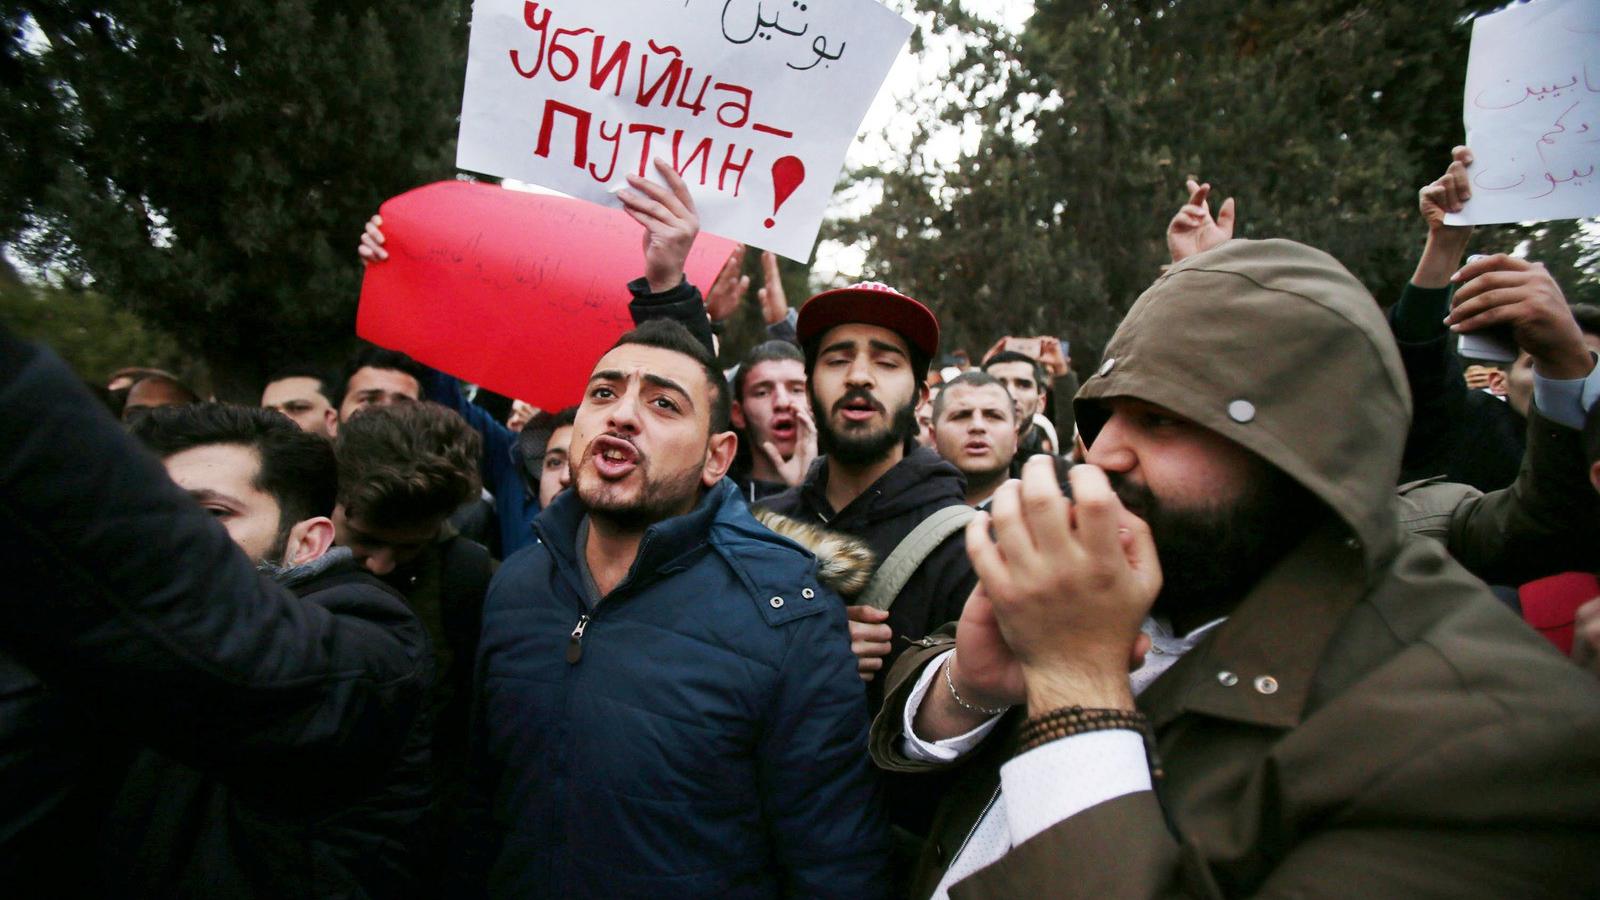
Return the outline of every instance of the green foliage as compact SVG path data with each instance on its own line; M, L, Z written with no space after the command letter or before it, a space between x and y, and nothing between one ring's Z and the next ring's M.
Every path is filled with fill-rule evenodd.
M5 32L0 50L0 129L8 136L0 153L0 237L36 266L91 281L96 290L173 336L212 365L220 394L247 397L272 365L287 358L340 357L351 342L360 271L354 251L360 225L389 195L450 174L465 52L467 5L459 3L302 0L203 4L173 0L107 0L95 3L37 0L0 6Z
M169 336L150 327L129 312L115 307L103 295L69 288L50 288L0 283L0 321L21 336L44 343L62 357L85 382L103 386L110 372L130 365L164 369L180 376L185 382L205 394L209 381L206 371Z
M918 0L937 30L961 28L970 40L950 79L955 91L908 146L903 164L857 174L882 186L882 199L868 215L835 226L830 237L866 245L869 273L931 303L946 327L947 345L981 349L1000 333L1070 336L1079 373L1093 367L1120 316L1167 262L1164 227L1185 199L1184 176L1194 173L1214 185L1213 210L1227 195L1238 198L1242 237L1289 237L1327 250L1347 265L1385 303L1393 301L1410 273L1424 236L1415 191L1441 174L1461 136L1460 110L1472 15L1500 3L1337 2L1333 0L1172 0L1108 3L1039 0L1025 32L1009 37L966 15L958 5ZM1541 225L1529 247L1548 256L1556 275L1579 297L1598 289L1594 254L1580 238L1576 222ZM928 143L936 127L960 122L982 134L976 150L947 167L926 163ZM1473 252L1509 251L1530 237L1528 228L1479 228Z

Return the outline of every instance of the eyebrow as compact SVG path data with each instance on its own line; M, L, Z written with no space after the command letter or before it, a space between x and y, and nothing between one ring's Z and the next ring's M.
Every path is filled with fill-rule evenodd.
M212 489L201 488L199 489L192 489L187 492L189 496L198 502L217 501L227 503L242 508L245 504L237 498Z
M870 349L880 352L894 353L903 357L907 355L905 351L893 344L875 339L869 339L867 343ZM856 350L856 341L847 339L835 342L819 351L819 355L825 354L841 350Z
M645 372L642 379L647 383L663 389L677 393L690 408L694 408L692 397L688 391L676 382L665 377ZM626 381L626 376L619 370L603 370L593 374L589 380L590 385L600 381Z

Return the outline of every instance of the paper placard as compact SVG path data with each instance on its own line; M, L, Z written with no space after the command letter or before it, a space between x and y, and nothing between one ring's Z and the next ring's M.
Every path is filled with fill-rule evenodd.
M808 260L848 146L913 26L874 0L557 0L477 0L474 9L457 157L458 168L534 183L603 205L620 206L608 189L625 187L628 172L660 180L649 161L656 156L670 162L690 185L703 229L801 261Z
M1539 0L1475 19L1463 106L1468 145L1475 156L1470 172L1474 192L1461 213L1446 215L1447 225L1467 225L1567 219L1600 215L1600 3L1595 0Z

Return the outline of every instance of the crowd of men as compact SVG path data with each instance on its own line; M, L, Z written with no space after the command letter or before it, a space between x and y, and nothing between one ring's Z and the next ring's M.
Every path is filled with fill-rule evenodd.
M759 298L769 333L732 371L716 366L719 322L742 302L741 249L703 294L683 274L699 226L688 187L665 163L617 196L645 230L643 275L625 286L635 326L595 362L583 395L559 411L495 403L394 350L366 347L338 374L295 363L273 374L256 408L204 401L172 373L130 367L91 391L49 352L0 329L0 532L13 564L0 607L0 884L11 897L748 897L933 898L1330 896L1578 897L1600 892L1600 310L1567 303L1551 271L1510 255L1463 259L1471 231L1443 222L1470 197L1471 152L1458 147L1444 175L1418 193L1425 238L1415 275L1389 310L1327 253L1287 240L1234 240L1234 201L1211 213L1208 185L1193 182L1167 233L1172 260L1130 310L1080 388L1062 339L1002 337L978 361L942 349L940 321L927 305L879 282L827 290L791 309L768 253ZM1499 334L1517 359L1470 383L1456 338ZM386 263L383 221L372 218L358 248L366 266Z

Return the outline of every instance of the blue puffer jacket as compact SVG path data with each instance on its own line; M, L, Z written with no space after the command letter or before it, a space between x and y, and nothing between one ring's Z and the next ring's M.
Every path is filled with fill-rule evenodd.
M757 523L729 480L706 492L693 512L650 527L628 576L595 608L576 641L573 631L588 611L575 553L582 508L569 490L535 521L537 542L508 560L492 583L486 604L478 670L480 696L475 733L480 785L490 803L489 891L493 896L643 898L881 897L887 893L887 839L877 788L866 752L868 714L839 596L817 581L815 557Z

